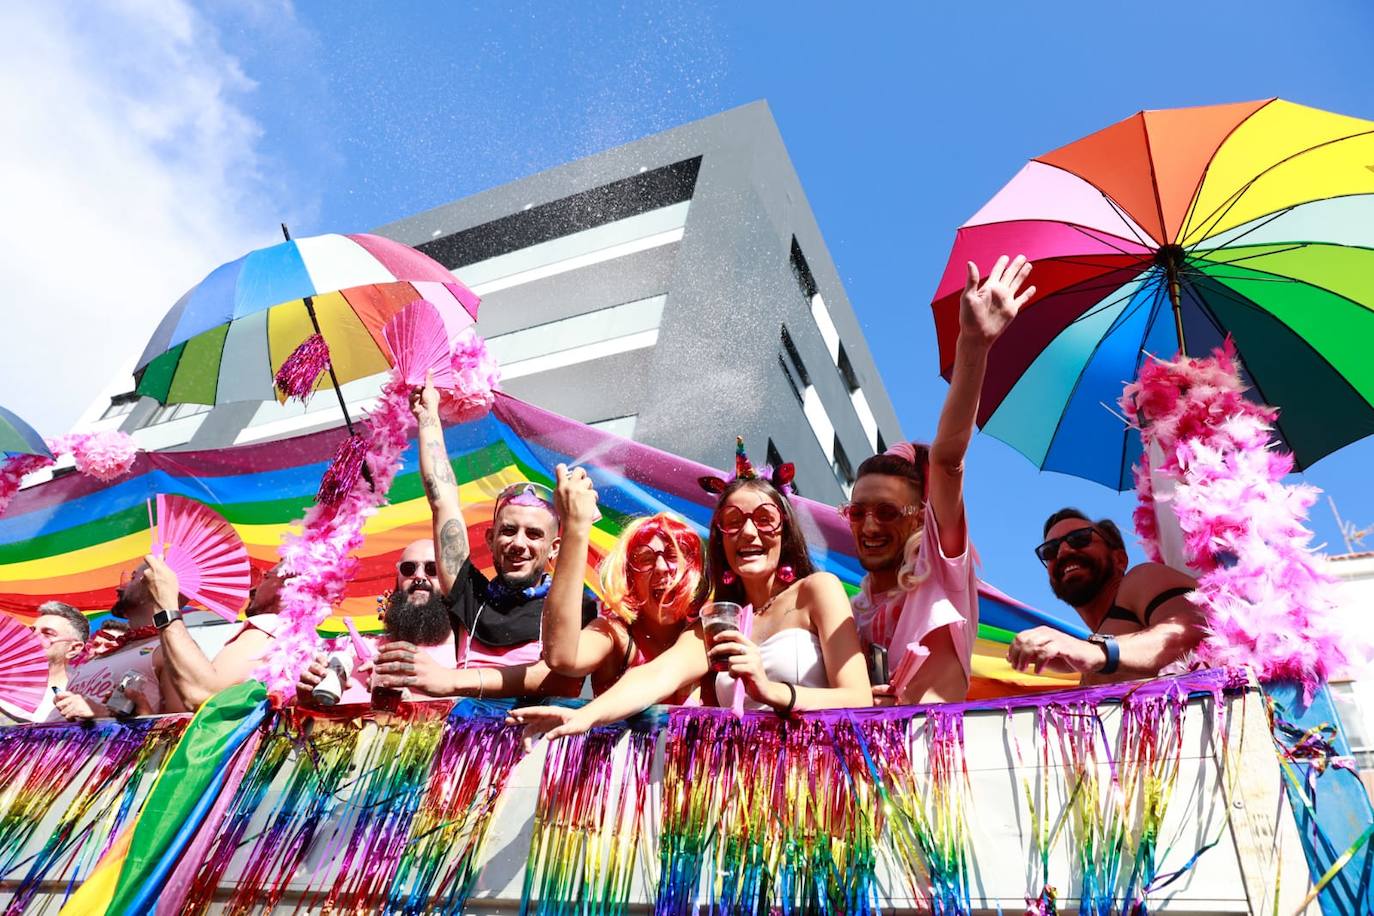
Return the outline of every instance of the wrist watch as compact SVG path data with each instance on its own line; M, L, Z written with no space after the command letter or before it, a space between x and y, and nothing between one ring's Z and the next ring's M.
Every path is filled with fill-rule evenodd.
M1103 666L1096 671L1100 674L1109 675L1114 673L1118 670L1120 654L1118 644L1114 636L1102 634L1092 634L1087 641L1102 648L1106 656L1106 660Z
M153 623L158 631L163 630L173 622L182 619L183 615L180 609L159 609L153 615Z

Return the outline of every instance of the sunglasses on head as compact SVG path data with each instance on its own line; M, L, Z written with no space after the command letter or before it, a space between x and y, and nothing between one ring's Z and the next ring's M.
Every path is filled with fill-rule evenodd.
M407 578L415 576L422 564L417 561L402 561L397 564L397 569L401 576ZM433 578L437 576L437 561L423 561L424 574L429 577Z
M678 562L678 556L676 552L671 546L656 550L648 545L642 545L628 552L627 563L630 568L637 572L646 572L655 568L659 557L663 558L666 566L670 569L676 569Z
M720 512L716 525L724 534L733 535L741 531L747 521L752 521L759 534L769 534L777 532L782 524L782 513L778 506L771 502L760 503L750 514L735 506L728 506Z
M911 504L900 506L889 502L867 503L849 502L839 508L840 514L852 524L863 524L867 517L872 516L879 524L892 524L903 518L917 513L917 507Z
M1055 559L1059 552L1061 544L1067 544L1070 548L1078 550L1084 549L1091 543L1093 535L1098 533L1096 529L1090 526L1086 526L1069 532L1059 537L1047 540L1035 548L1035 553L1042 563L1047 566Z

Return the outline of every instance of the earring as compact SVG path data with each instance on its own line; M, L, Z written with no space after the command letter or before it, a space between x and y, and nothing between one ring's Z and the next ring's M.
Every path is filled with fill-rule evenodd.
M722 573L721 579L723 584L727 585L733 585L737 580L736 574L732 571L728 569Z
M777 577L781 582L791 584L796 578L796 574L794 569L789 565L784 565L778 568Z

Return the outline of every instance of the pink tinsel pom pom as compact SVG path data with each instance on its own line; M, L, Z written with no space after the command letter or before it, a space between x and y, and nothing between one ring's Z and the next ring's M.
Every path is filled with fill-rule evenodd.
M330 466L323 477L316 495L316 503L330 507L336 507L354 488L360 479L369 443L368 438L360 433L345 438L340 444Z
M96 433L77 433L64 435L49 441L49 446L55 455L72 454L78 472L105 482L116 479L128 473L136 460L138 449L137 442L130 436L115 429Z
M319 378L330 366L330 355L328 347L321 334L313 334L302 342L283 362L274 379L277 388L288 398L296 398L305 402L314 390Z
M468 422L486 416L494 402L494 391L499 390L500 370L495 358L490 354L482 337L470 326L455 339L452 363L457 380L455 389L441 392L439 411L444 422L452 424Z
M10 502L17 493L25 476L52 464L52 459L42 455L17 455L5 459L0 465L0 515L3 515Z

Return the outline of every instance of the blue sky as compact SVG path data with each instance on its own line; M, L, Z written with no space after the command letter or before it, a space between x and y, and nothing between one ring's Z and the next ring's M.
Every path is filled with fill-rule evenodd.
M107 133L142 143L112 166L98 143L69 172L109 169L106 182L86 193L65 224L84 218L118 176L173 186L140 213L139 258L163 266L127 314L132 336L181 289L249 244L270 242L278 220L290 221L295 234L366 229L609 146L760 98L768 100L908 436L930 437L945 387L939 378L928 302L957 227L1030 158L1139 110L1277 96L1372 119L1374 8L1355 0L1298 6L1276 2L787 4L582 3L521 5L270 3L193 5L151 0L93 14L9 10L52 45L40 68L64 68L49 83L71 86L65 108L30 111L35 162L46 162L83 123L98 138L101 113L119 112ZM1047 611L1057 607L1031 551L1046 513L1068 502L1127 522L1132 500L1088 483L1040 472L995 439L977 437L971 452L967 491L971 521L988 580ZM1374 444L1366 441L1326 459L1304 477L1334 495L1347 519L1374 525L1374 491L1368 483ZM1339 537L1324 499L1313 511L1317 540L1339 548ZM112 238L126 238L129 207L110 204L105 222ZM123 36L122 54L80 55L114 30ZM110 104L87 111L95 85L113 94ZM0 380L29 369L17 351ZM118 274L130 254L105 268Z

